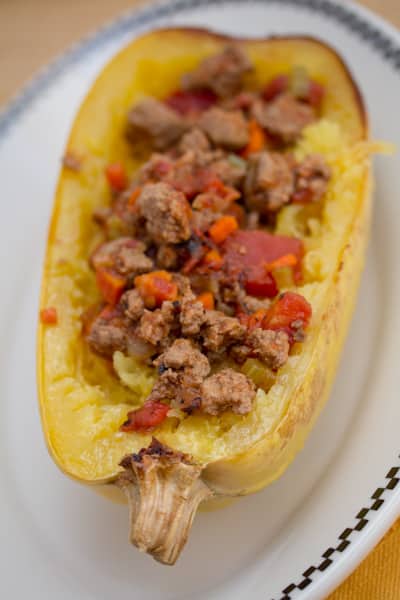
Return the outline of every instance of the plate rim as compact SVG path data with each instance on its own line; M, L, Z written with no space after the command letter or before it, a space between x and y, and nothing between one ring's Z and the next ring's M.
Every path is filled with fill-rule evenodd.
M142 4L123 13L79 40L35 73L7 103L0 107L0 141L6 136L10 129L29 109L41 94L72 66L106 42L129 31L150 25L162 18L171 17L191 9L210 6L248 4L270 6L289 6L295 10L312 11L334 21L373 49L396 73L400 75L400 34L395 27L368 9L345 0L159 0L146 5ZM309 592L328 593L341 583L360 563L400 514L400 501L397 508L395 503L400 479L400 454L394 458L397 462L389 469L379 485L354 517L355 524L344 528L334 543L325 550L317 560L281 590L279 600L293 600L293 595L304 598ZM360 534L369 524L370 530L363 545L352 546ZM340 559L350 546L353 550L352 555L346 566ZM375 516L382 507L394 504L393 509L380 512L379 527ZM333 565L339 567L324 577L325 572ZM373 513L373 519L368 518Z

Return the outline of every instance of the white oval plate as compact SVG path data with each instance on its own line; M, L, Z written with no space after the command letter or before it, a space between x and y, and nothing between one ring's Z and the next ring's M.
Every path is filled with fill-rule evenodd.
M377 17L351 4L320 0L204 0L174 0L127 15L78 45L38 76L0 117L1 236L0 241L1 286L0 339L0 460L2 479L0 490L0 552L2 597L56 600L133 598L142 600L203 598L218 599L308 600L322 598L350 573L400 513L399 458L400 387L398 342L400 323L398 307L400 296L400 165L398 157L376 159L375 217L367 264L356 313L332 396L303 452L281 479L259 494L242 499L220 511L198 514L185 551L175 568L165 568L128 546L126 508L109 502L63 477L46 454L36 404L35 373L35 328L38 306L38 288L48 220L63 146L75 112L94 77L113 53L139 32L166 24L200 25L247 36L280 33L314 34L337 48L349 64L365 96L375 137L400 143L398 104L400 93L400 35Z

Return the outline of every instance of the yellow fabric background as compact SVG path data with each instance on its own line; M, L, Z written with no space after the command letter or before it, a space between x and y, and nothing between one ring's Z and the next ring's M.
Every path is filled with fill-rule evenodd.
M353 573L327 600L400 600L400 520L398 520L381 541L362 563Z
M147 1L145 0L70 0L66 2L62 0L0 0L0 105L6 102L18 89L42 65L48 62L72 43L122 12ZM400 600L400 519L372 552L356 570L327 600ZM361 0L360 3L371 8L398 27L400 26L400 0Z

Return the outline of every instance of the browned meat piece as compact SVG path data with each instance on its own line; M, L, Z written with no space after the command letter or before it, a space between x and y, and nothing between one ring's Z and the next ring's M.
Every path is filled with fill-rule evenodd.
M173 245L165 244L161 244L158 249L156 258L157 264L160 268L168 270L173 270L177 268L178 262L178 254L176 250Z
M229 188L225 186L224 192L221 195L221 192L215 189L211 188L205 192L198 195L196 197L192 203L192 208L203 211L209 209L215 212L222 213L231 207L232 203L240 197L240 192L234 188Z
M195 409L199 408L201 403L200 390L200 385L193 382L190 376L183 372L178 372L170 369L163 372L155 383L149 398L156 401L165 400L170 401L173 408L179 408L190 415Z
M220 277L220 282L221 286L220 293L224 302L228 304L232 304L240 306L246 313L252 313L262 309L268 309L271 303L271 300L267 298L261 299L246 294L245 290L236 279L234 280L230 277Z
M109 207L98 207L93 211L92 216L94 222L101 226L105 227L107 226L107 222L112 215L112 209Z
M326 191L329 180L331 176L331 170L325 161L323 157L317 154L313 154L306 157L295 169L295 191L292 198L296 202L316 202L320 200Z
M271 300L267 298L263 298L263 299L245 294L244 295L241 300L241 303L246 312L251 313L255 312L259 310L264 310L270 308Z
M181 371L185 373L187 383L189 376L192 385L199 385L210 372L210 365L206 356L200 352L196 346L189 340L182 338L175 340L173 344L153 362L158 368L161 375L167 369L171 369L175 371Z
M207 413L213 415L218 415L224 411L231 410L237 414L246 414L251 411L256 394L256 390L254 384L243 374L227 368L207 378L203 383L201 389L202 405L202 410Z
M137 205L142 215L146 220L146 228L148 233L156 243L178 243L189 239L191 231L190 224L191 209L183 193L176 190L166 183L146 184L137 201Z
M116 257L121 250L128 245L135 247L140 243L131 238L127 237L122 237L102 244L95 249L90 258L91 265L94 269L114 267Z
M176 312L173 303L165 301L160 308L153 311L145 310L144 311L135 334L147 342L155 346L161 344L163 345L169 342L169 334L175 323Z
M173 159L169 156L165 154L153 153L148 161L142 165L137 174L136 178L139 184L144 184L146 183L163 181L174 165Z
M259 97L256 93L244 91L235 96L228 98L223 102L222 106L226 109L231 110L235 110L239 109L245 111L246 113L251 110L254 104L258 101Z
M143 251L136 248L123 247L116 257L115 269L122 274L132 276L151 271L153 268L153 262L149 257L145 255Z
M248 143L249 137L249 129L248 124L241 111L226 111L218 107L214 107L204 112L199 121L199 126L208 136L216 146L221 146L225 148L234 150L242 148Z
M207 311L205 326L202 333L203 333L204 346L209 350L215 352L220 352L225 350L228 346L241 341L245 334L245 328L242 326L237 318L227 316L223 313L218 311Z
M169 348L153 362L157 367L160 375L153 388L151 394L151 398L155 400L170 400L173 406L190 413L200 405L200 386L205 377L210 373L210 365L206 356L201 353L189 340L183 339L177 339Z
M142 136L148 138L151 142L154 148L162 150L167 148L176 142L186 130L187 125L183 119L173 110L161 102L153 98L149 97L136 104L131 110L128 115L128 137L133 141L137 141Z
M192 220L193 228L203 233L207 231L210 227L221 215L213 210L202 208L204 209L198 210L194 210Z
M220 158L216 158L211 164L211 168L214 174L225 184L234 188L240 188L243 182L245 177L247 164L246 161L241 159L235 155L224 155Z
M266 214L271 211L276 211L289 202L294 189L294 176L291 164L291 160L284 155L278 153L266 152L254 154L249 159L247 175L244 187L246 204L249 210L260 212L262 214Z
M180 141L178 150L182 153L189 151L200 152L206 152L210 150L210 144L208 139L204 133L197 127L195 127L183 135Z
M304 128L316 119L315 111L311 106L298 100L290 94L280 94L275 99L268 103L259 102L254 106L253 111L254 118L258 121L260 125L273 135L277 137L286 143L292 143L297 140Z
M227 97L232 95L240 90L242 83L243 75L252 70L252 65L245 53L237 46L227 46L221 53L208 57L193 71L184 75L182 79L182 85L183 89L196 89L207 88L213 90L219 97Z
M274 370L278 369L286 363L288 358L290 348L288 335L282 331L264 330L256 327L249 335L246 342L252 350L252 355L260 359L270 368Z
M93 323L86 339L91 349L98 354L107 358L111 358L114 352L118 350L124 352L127 346L127 328L112 323L98 317Z
M142 316L144 312L144 302L137 289L131 289L124 293L121 299L121 304L124 308L125 315L130 319L135 321L139 320Z
M177 284L178 288L178 292L179 296L187 295L192 293L191 286L191 284L189 278L184 275L180 273L174 273L173 276L173 281Z
M150 395L150 399L156 401L165 400L170 401L175 400L179 393L180 385L181 387L182 374L172 370L173 369L164 369L160 374L153 387Z
M189 199L202 192L203 192L208 183L218 177L228 186L239 187L244 178L246 167L246 162L232 155L228 157L221 149L210 151L200 151L188 150L176 159L165 155L153 154L149 161L140 169L137 180L140 184L162 181L168 183L176 189L183 192Z
M205 310L201 302L196 301L196 299L193 293L189 293L184 295L181 301L181 305L180 322L183 336L195 336L199 334L201 327L205 321Z
M91 257L91 264L95 269L104 268L112 268L124 275L132 276L153 270L153 261L144 254L145 246L140 242L131 238L123 237L100 245L94 252Z
M259 229L260 225L260 216L258 212L256 211L252 211L247 214L247 229L254 230Z

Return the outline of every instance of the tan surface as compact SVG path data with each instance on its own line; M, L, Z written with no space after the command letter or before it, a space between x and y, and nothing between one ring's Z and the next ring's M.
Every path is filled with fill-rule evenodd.
M0 105L7 101L39 68L80 38L116 16L140 4L139 0L0 0ZM400 27L400 0L363 0L362 4L371 8L393 22L396 26Z
M115 16L140 4L140 0L67 0L0 0L0 104L4 104L38 69L74 42ZM400 527L398 523L348 580L331 596L328 600L400 600ZM362 4L371 8L400 28L400 0L363 0Z

